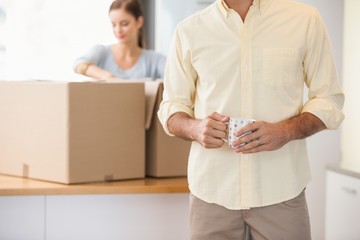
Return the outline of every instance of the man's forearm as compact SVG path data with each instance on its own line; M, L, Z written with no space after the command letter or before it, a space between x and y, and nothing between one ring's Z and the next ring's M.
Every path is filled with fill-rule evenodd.
M226 138L226 124L229 120L229 117L220 114L216 112L214 112L202 119L195 119L187 114L182 112L178 112L180 113L176 113L168 119L167 126L170 132L176 136L182 138L186 140L195 141L202 145L204 147L209 149L212 148L218 148L222 147L224 143L223 139Z
M298 116L285 121L283 123L289 131L288 133L289 135L290 140L302 139L310 136L326 128L325 124L317 117L311 113L305 112Z
M182 138L186 140L194 141L195 139L193 135L191 130L193 125L196 120L187 114L183 112L178 112L173 115L169 118L167 123L169 131L176 136Z

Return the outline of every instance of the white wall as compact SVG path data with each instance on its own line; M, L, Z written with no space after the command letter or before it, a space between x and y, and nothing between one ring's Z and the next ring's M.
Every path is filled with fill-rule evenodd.
M344 83L344 90L346 93L346 100L344 109L346 116L343 126L342 137L342 166L345 168L360 172L360 153L358 145L360 133L360 109L359 111L360 96L359 92L360 88L360 66L359 62L360 52L360 26L359 28L360 20L360 16L359 12L360 8L360 0L345 0L344 33L344 69L343 73Z
M149 47L167 56L172 36L174 32L176 26L180 21L194 13L199 10L204 8L213 3L214 0L184 0L180 1L162 0L142 0L144 8L145 22L145 29Z
M154 45L155 50L164 54L167 55L170 45L171 39L175 29L176 25L183 19L199 10L204 8L209 5L214 1L212 0L184 0L180 1L162 0L155 0L155 47Z
M0 79L13 79L20 80L33 79L58 80L69 81L79 79L84 77L73 73L72 64L76 58L80 56L92 46L96 44L108 44L116 41L112 33L111 26L108 16L108 9L112 0L91 1L85 0L12 0L7 2L6 6L7 14L5 35L0 38L6 38L6 67L0 65Z

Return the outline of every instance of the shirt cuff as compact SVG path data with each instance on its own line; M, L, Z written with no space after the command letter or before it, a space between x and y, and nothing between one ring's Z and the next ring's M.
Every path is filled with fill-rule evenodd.
M168 128L168 124L167 124L170 117L176 113L181 112L183 112L187 114L192 117L194 117L194 112L190 109L185 106L177 104L163 103L160 106L158 113L157 113L159 121L160 121L166 134L170 136L176 136L170 132Z
M305 104L304 109L303 107L302 113L304 112L308 112L316 116L317 117L325 124L326 128L332 130L337 129L343 120L344 119L344 115L340 107L339 107L335 104L325 99L313 99Z

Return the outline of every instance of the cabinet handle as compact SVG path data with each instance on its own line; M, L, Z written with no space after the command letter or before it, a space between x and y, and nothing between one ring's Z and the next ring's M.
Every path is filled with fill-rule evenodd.
M354 195L354 196L357 195L357 190L352 188L346 187L342 187L342 190L349 194Z

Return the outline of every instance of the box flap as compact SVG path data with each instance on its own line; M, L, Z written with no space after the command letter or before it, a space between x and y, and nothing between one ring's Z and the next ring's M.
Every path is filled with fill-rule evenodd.
M145 82L145 88L146 108L146 112L145 127L147 131L150 128L153 117L156 113L157 112L155 108L156 104L156 100L158 96L159 89L162 84L162 81L149 81Z

